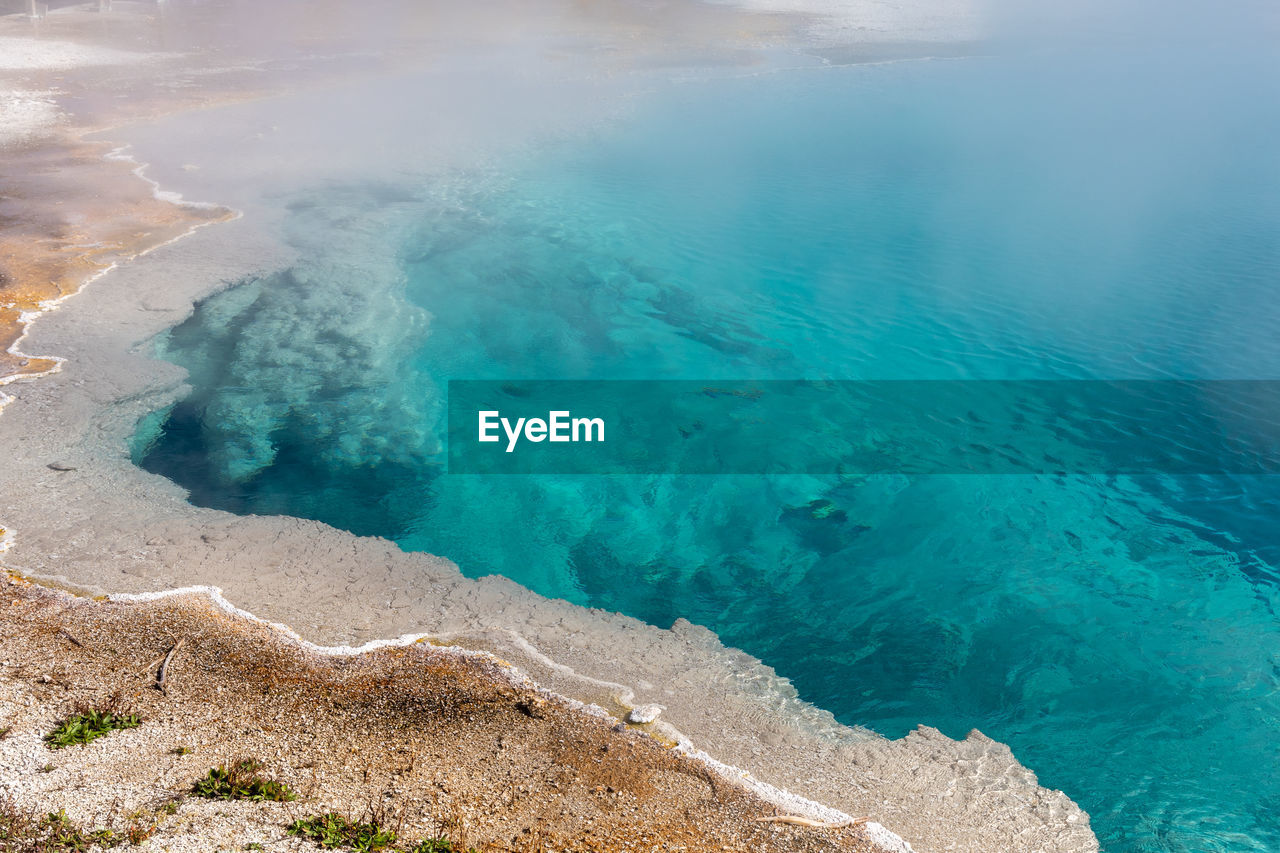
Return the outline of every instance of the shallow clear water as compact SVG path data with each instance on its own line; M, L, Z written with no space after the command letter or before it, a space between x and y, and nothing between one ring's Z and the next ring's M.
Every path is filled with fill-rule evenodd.
M840 719L898 737L923 722L960 738L972 727L1006 743L1042 780L1080 802L1108 851L1280 850L1280 587L1280 483L1269 477L481 477L443 475L443 381L452 378L1280 378L1280 166L1273 149L1280 118L1273 65L1241 53L1201 68L1184 56L964 61L805 70L690 82L659 92L630 118L443 187L326 186L298 196L291 208L291 238L305 253L299 266L216 295L160 343L160 354L191 369L191 396L141 425L138 460L190 488L194 502L244 512L302 515L453 558L468 575L502 573L546 595L625 612L662 626L683 615L765 660Z

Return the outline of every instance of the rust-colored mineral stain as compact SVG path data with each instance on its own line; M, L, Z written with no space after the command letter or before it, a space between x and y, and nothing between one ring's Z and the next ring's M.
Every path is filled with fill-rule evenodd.
M136 176L132 162L106 159L110 145L70 139L48 143L6 159L0 170L0 195L22 204L20 216L0 218L0 351L0 381L46 373L58 363L50 354L21 354L9 351L26 330L20 319L24 312L38 312L49 303L75 293L88 281L105 270L188 233L197 226L230 218L234 214L225 208L205 208L156 199L149 184Z

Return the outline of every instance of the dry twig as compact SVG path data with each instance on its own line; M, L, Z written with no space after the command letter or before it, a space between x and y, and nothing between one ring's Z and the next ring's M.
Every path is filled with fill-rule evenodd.
M167 695L167 682L170 664L176 652L181 648L185 641L184 639L178 639L163 660L157 672L157 681L156 686L162 694Z

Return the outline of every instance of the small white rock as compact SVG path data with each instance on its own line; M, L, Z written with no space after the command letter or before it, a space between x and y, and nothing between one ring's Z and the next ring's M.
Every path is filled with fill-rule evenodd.
M631 709L627 718L628 722L640 724L653 722L665 710L665 706L657 704L648 704Z

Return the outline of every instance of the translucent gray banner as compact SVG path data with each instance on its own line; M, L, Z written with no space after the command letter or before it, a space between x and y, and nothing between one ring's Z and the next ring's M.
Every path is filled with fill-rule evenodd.
M537 381L453 381L449 382L448 471L454 474L1025 474L1263 474L1280 473L1280 380L1162 381Z

